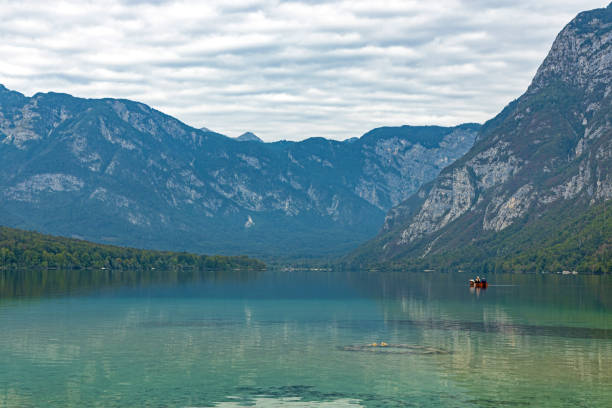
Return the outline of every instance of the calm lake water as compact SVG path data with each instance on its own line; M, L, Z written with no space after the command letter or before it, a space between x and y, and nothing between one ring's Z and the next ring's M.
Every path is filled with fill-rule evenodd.
M467 286L468 275L347 272L306 272L216 273L176 272L124 273L104 271L68 272L0 272L0 407L163 407L170 406L185 407L405 407L612 407L612 281L611 277L542 275L490 275L487 290L470 290ZM387 347L369 345L385 341Z

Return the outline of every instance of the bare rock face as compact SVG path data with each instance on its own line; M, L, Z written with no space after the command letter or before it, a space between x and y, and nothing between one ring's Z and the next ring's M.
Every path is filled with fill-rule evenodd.
M603 91L598 87L603 87L604 94L610 93L610 77L612 73L612 56L608 48L612 38L609 15L611 7L607 8L581 13L559 33L548 55L539 69L527 93L532 94L537 92L554 82L560 81L573 87L579 88L590 94ZM591 110L588 105L586 110ZM596 104L597 100L591 102Z
M382 231L375 241L357 252L355 256L380 262L443 254L466 245L480 246L485 252L491 238L517 224L527 224L562 208L572 217L612 197L612 5L606 8L581 13L561 31L525 94L511 103L498 115L483 126L473 147L464 156L442 171L434 181L422 187L416 194L389 212Z
M533 191L533 187L530 183L518 189L514 194L507 198L504 196L499 196L492 200L487 207L483 223L483 230L489 230L500 231L511 225L514 220L521 217L526 214L533 200L531 194Z
M76 235L94 241L165 249L267 255L318 255L346 250L375 235L388 209L400 203L471 147L480 125L470 124L453 127L401 127L376 129L359 138L345 142L314 138L299 142L264 143L253 134L246 134L237 140L203 129L194 129L141 103L111 99L91 100L56 93L38 94L28 97L0 86L0 218L0 223L60 235Z
M398 243L403 245L422 238L439 230L468 211L474 202L475 196L475 189L471 182L468 170L465 167L454 169L452 173L438 179L426 199L418 214L414 218L414 222L406 229L402 231L400 239Z

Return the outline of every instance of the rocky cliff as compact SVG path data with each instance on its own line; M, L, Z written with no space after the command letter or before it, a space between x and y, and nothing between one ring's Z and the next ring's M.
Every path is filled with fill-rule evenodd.
M473 143L479 125L464 125L452 128L408 126L376 129L360 138L345 142L314 138L299 142L256 143L240 141L203 129L195 129L146 105L128 100L76 98L66 94L42 93L29 97L0 87L0 224L101 242L150 248L263 255L313 256L345 250L375 235L388 209L398 204L468 149Z
M578 219L593 211L606 211L601 205L612 196L612 6L581 13L561 31L525 94L511 103L498 115L483 126L474 145L466 155L442 171L436 179L424 186L413 196L388 212L381 235L348 258L357 262L395 262L419 265L456 267L464 264L475 265L467 256L480 258L480 263L492 262L500 267L504 260L536 247L552 234L560 234L560 220ZM546 261L535 255L534 261L521 263L520 268L541 270L576 267L576 262ZM591 249L596 252L606 249L610 238L605 231ZM511 264L500 269L516 267Z

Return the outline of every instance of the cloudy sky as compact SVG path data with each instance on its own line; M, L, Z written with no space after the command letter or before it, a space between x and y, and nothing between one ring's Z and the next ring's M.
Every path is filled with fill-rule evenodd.
M194 1L135 0L75 1L0 1L0 84L28 95L41 91L58 91L84 97L120 97L141 101L172 115L193 126L206 127L233 137L250 130L266 140L299 140L313 136L341 139L360 135L376 126L410 124L452 125L464 122L481 122L495 115L502 107L524 91L559 30L580 11L608 5L604 0L534 0L338 1L312 0L280 1L276 0Z

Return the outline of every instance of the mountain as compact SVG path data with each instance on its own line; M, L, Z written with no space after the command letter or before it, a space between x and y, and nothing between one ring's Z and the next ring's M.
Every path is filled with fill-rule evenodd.
M245 269L252 270L263 270L267 267L262 262L242 256L229 257L225 256L210 256L171 252L153 251L96 244L85 241L47 235L4 227L0 227L0 269L23 268L33 269L44 268L56 268L79 269L84 268L134 270L141 270L183 268L202 270L208 269L215 270Z
M236 138L235 140L240 141L249 141L262 142L264 141L251 132L246 132Z
M598 272L612 272L612 225L609 220L607 200L612 199L612 4L606 8L581 13L561 31L526 92L480 129L476 143L464 156L443 170L438 177L388 213L381 233L346 259L350 263L379 263L406 267L455 270L459 268L471 268L485 270L559 271L566 269Z
M450 128L409 126L377 129L350 143L314 138L299 142L254 143L240 142L217 133L193 128L142 103L116 99L85 99L59 93L39 93L29 98L0 85L0 223L8 226L117 245L208 253L245 254L261 256L313 256L337 253L351 249L375 235L383 221L386 211L406 198L425 182L434 178L440 170L467 151L474 141L479 125L468 124Z

